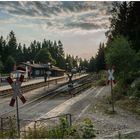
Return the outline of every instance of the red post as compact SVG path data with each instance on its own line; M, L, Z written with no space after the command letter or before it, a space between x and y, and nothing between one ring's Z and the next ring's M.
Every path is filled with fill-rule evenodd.
M16 99L12 98L9 105L10 106L14 107L15 101L15 100Z
M22 82L23 82L24 78L24 75L21 75L19 81Z
M26 98L25 100L24 96L21 96L20 98L23 104L26 102Z
M9 78L8 76L7 80L10 85L14 82L13 81L10 76Z

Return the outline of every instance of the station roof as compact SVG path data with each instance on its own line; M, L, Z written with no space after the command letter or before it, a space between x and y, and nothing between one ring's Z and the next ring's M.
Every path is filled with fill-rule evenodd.
M49 68L48 64L36 64L38 63L31 64L29 63L23 62L20 64L27 66L29 66L33 68L40 69L48 69ZM64 72L65 70L64 69L60 69L60 68L53 65L52 65L50 69L51 70Z
M36 63L32 64L24 62L22 62L23 65L30 66L34 68L48 68L48 64L38 64Z
M52 70L60 71L65 72L65 70L63 69L58 68L60 67L52 66L51 69Z

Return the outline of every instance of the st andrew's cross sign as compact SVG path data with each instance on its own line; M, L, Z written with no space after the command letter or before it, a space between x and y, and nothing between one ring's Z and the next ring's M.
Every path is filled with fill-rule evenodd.
M22 94L21 91L21 85L23 81L24 77L22 74L19 79L20 80L13 81L10 76L9 78L8 76L7 80L8 82L11 86L14 92L13 91L13 95L9 105L13 107L15 103L16 97L18 96L22 102L23 104L27 101L26 100Z
M115 79L113 75L114 71L114 69L108 69L108 82L106 83L110 84L108 83L113 81L114 85L116 83Z

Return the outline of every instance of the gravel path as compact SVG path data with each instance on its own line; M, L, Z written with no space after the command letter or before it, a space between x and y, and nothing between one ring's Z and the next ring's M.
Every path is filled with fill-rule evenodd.
M96 133L97 138L118 138L118 135L121 134L128 132L135 131L139 131L133 135L135 136L128 136L131 138L140 138L140 116L124 110L116 106L115 107L116 114L109 113L111 112L111 105L106 103L107 98L110 94L110 90L109 87L105 87L98 96L90 93L89 100L93 102L90 102L90 106L86 110L80 117L80 119L78 119L79 122L85 119L85 118L89 118L93 121L97 134Z

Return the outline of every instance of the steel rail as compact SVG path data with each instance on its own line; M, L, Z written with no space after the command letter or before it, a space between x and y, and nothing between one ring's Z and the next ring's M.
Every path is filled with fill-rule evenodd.
M47 98L50 99L61 93L64 93L61 91L54 91L57 89L62 86L67 85L67 82L63 83L53 89L51 89L46 93L48 94L42 95L42 96L35 99L23 105L19 106L20 109L24 107L29 105L30 107L32 103L33 104L37 101L41 101L43 98L43 100ZM0 115L0 117L2 117L5 116L3 117L8 116L6 115L12 112L16 110L15 109L11 109L11 110L4 112L3 111ZM89 78L89 76L84 76L86 77L81 77L79 80L79 78L72 81L77 82L75 81L79 82L78 81L81 83L82 82L84 85L84 82L81 81L86 81L84 80L87 78Z
M31 90L46 86L47 86L49 82L49 84L55 83L53 84L58 84L56 83L65 79L64 75L63 77L62 77L55 79L48 80L47 82L41 81L43 82L34 83L26 85L21 86L21 90L24 92L27 92ZM9 94L13 93L13 89L12 88L8 88L8 89L1 90L0 92L0 96L8 95Z
M46 86L48 86L48 84L56 84L61 81L64 80L66 80L67 77L63 76L64 77L61 77L54 79L49 80L45 82L44 81L35 83L33 83L26 85L22 85L21 88L22 92L24 93L32 90ZM0 90L0 96L11 95L9 94L13 93L13 89L11 88L7 88L9 89ZM83 77L80 77L81 80L83 78L85 77L89 75L87 75ZM75 78L73 81L75 81L77 79L79 79L79 78Z

